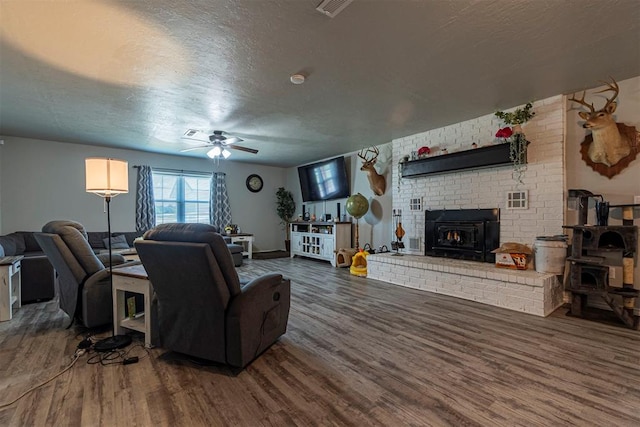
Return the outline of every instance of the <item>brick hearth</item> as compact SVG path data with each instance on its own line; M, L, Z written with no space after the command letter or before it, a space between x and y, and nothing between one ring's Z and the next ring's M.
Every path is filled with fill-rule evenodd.
M533 270L520 271L496 268L493 264L414 255L394 256L390 254L372 254L367 257L367 277L403 286L452 296L540 316L547 316L563 304L563 287L555 274L539 274Z

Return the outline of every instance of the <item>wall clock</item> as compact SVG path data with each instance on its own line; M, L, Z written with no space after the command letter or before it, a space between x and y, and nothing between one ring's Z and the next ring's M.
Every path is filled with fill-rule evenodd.
M261 177L256 174L252 174L247 177L246 181L246 185L249 191L254 192L258 192L262 190L263 186L263 181Z

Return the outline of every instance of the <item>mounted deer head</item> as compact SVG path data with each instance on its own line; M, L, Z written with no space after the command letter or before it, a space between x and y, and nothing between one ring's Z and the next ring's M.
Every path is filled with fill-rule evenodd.
M380 196L384 194L386 187L386 181L384 176L377 173L374 166L377 160L379 153L378 147L375 147L362 150L357 154L363 161L363 163L360 170L366 171L370 186L375 195ZM367 157L372 154L371 158Z
M581 118L585 120L582 128L591 129L593 140L588 149L588 156L591 161L595 163L601 163L609 167L616 165L621 160L630 154L632 144L627 135L620 133L618 126L612 116L616 109L617 105L615 101L619 92L619 87L612 77L612 83L604 82L608 87L596 93L606 92L610 91L614 92L613 96L607 99L605 106L601 109L596 111L592 103L585 102L585 91L580 99L576 99L574 96L568 100L574 102L589 108L589 112L582 111L578 113Z

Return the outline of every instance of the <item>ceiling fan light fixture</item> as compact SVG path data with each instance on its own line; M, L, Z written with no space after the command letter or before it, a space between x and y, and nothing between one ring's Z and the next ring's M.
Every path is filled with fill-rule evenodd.
M290 80L292 84L298 85L303 84L305 81L305 76L301 74L294 74L290 76Z
M213 159L220 156L222 152L222 149L218 146L214 146L212 149L207 152L207 156Z
M231 154L231 152L225 148L225 149L222 150L222 155L226 160Z

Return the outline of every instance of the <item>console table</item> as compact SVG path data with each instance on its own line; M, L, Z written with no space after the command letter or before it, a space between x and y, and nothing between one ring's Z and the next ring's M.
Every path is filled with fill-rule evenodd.
M137 264L113 269L113 284L112 288L113 306L113 328L116 335L126 333L125 328L144 333L145 338L145 346L149 348L152 347L152 341L151 296L153 292L153 287L142 264ZM138 313L132 318L126 315L126 309L125 292L142 294L144 298L144 312Z
M13 308L21 308L21 261L24 256L8 256L6 257L0 257L0 321L7 321L12 319L12 312Z
M291 248L291 259L297 255L329 261L332 266L336 267L336 253L340 248L352 248L352 241L351 237L352 226L352 222L290 222Z

